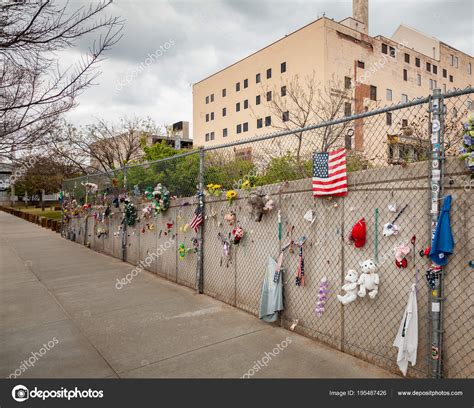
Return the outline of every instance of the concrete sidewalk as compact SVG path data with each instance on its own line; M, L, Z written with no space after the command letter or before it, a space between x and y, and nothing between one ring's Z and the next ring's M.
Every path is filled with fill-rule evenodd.
M263 323L254 317L204 295L198 295L190 289L182 287L147 272L142 272L128 285L119 290L115 288L116 279L124 277L133 267L116 259L103 255L61 238L58 234L0 211L0 376L4 378L16 371L20 378L191 377L240 377L280 344L282 350L273 357L268 355L263 361L268 364L255 371L254 377L371 378L387 378L395 376L379 368L288 331ZM285 349L283 342L287 337L292 340Z

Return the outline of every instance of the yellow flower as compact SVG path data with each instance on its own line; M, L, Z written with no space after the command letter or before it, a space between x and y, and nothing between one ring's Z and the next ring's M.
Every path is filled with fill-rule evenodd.
M218 190L222 188L222 186L218 184L215 184L213 187L214 190Z
M251 185L250 180L245 180L242 184L242 189L247 189L251 187Z
M206 187L211 190L214 189L214 184L208 184Z
M226 192L226 196L227 200L231 201L237 197L237 192L233 190L230 190Z

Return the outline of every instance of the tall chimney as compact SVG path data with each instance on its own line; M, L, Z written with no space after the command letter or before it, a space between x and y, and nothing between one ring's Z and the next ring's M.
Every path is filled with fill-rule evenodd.
M364 23L364 29L360 31L362 31L366 34L368 34L368 0L353 0L353 16L352 16L354 19Z

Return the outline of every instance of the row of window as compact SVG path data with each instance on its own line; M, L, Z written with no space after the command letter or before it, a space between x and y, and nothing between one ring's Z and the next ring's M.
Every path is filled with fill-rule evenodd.
M213 112L206 114L206 122L208 122L214 120L214 112ZM282 97L286 96L287 92L286 90L286 86L282 86L280 90L280 92ZM268 91L265 96L267 101L270 102L272 99L272 91ZM243 101L243 109L248 109L249 107L249 103L248 99ZM236 112L240 112L242 106L240 102L236 102ZM261 95L257 95L256 98L256 105L260 105L261 103ZM222 116L225 117L227 113L226 107L222 108Z
M286 62L282 62L280 65L280 73L285 73L287 69ZM208 104L214 101L214 94L205 97L205 103ZM266 78L268 79L272 78L272 68L268 68L266 71ZM243 89L248 88L249 84L249 80L244 78L243 83ZM261 74L257 72L255 81L257 84L261 82ZM241 89L241 82L237 82L235 86L236 92L239 92ZM222 89L222 97L226 97L227 93L227 92L226 88Z

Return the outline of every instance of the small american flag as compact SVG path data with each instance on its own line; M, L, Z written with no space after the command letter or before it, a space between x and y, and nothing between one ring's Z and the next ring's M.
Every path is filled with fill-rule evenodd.
M313 173L312 184L313 196L343 196L347 195L346 153L344 148L342 148L337 150L329 152L314 153L313 158Z
M194 213L193 217L191 221L190 226L192 228L197 232L199 228L203 221L201 206L200 207L199 203Z

